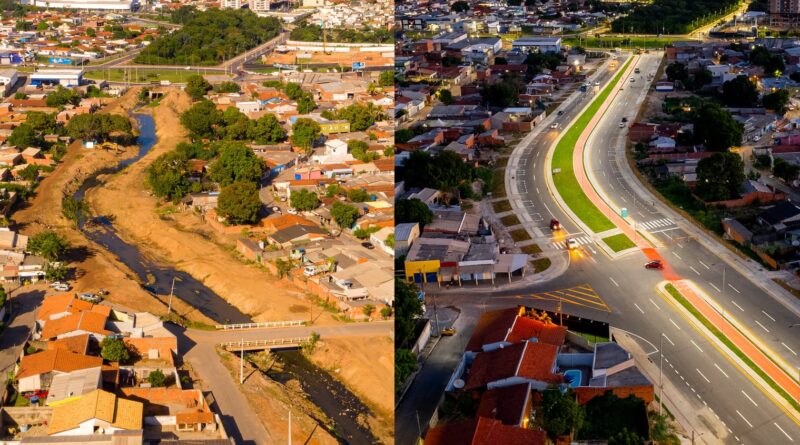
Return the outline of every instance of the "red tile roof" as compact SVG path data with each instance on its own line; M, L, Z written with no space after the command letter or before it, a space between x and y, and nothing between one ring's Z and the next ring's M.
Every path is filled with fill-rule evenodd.
M554 384L563 382L563 376L553 373L558 346L541 343L524 342L488 352L483 352L478 354L469 370L465 387L466 390L482 388L490 383L517 376L528 379Z
M504 424L509 425L520 426L526 413L526 408L528 403L531 398L531 388L529 382L515 385L488 390L482 395L477 412L477 416L500 420Z
M546 441L546 435L544 431L516 427L504 425L498 420L479 417L478 418L436 427L429 430L425 438L425 445L544 445Z
M527 317L517 317L513 327L506 337L506 342L515 343L536 338L540 342L557 346L561 346L564 342L567 330L566 327L545 323L535 319Z
M487 312L482 315L466 347L466 351L480 351L484 345L503 341L512 325L513 322L520 312L519 308L510 308L506 309Z
M102 358L76 353L62 349L56 349L54 350L48 350L22 357L16 377L20 379L31 376L56 371L67 373L77 370L102 366Z

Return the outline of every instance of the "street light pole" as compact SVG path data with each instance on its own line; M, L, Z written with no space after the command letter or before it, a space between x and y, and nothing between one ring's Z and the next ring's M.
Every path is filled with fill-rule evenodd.
M168 305L168 318L171 313L172 298L174 293L175 277L173 277L172 282L169 300Z
M659 353L660 357L659 374L659 415L662 415L663 405L663 373L662 375L663 369L663 340L664 334L662 333L660 337L660 344Z

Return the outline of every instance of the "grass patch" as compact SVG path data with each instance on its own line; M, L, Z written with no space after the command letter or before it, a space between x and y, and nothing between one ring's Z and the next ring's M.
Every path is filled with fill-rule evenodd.
M604 336L600 336L586 333L574 331L571 331L589 341L591 343L598 343L609 342L609 338Z
M631 248L636 247L636 245L627 235L623 234L619 234L604 238L601 240L607 245L615 252L619 252L623 250Z
M550 267L552 263L550 259L546 257L540 258L531 262L534 268L534 273L540 273L546 270Z
M507 196L505 188L505 184L504 177L505 169L497 169L493 171L492 186L491 192L493 198L501 198Z
M526 254L538 254L542 252L542 251L541 247L537 244L530 244L532 245L528 245L521 248L521 251Z
M618 71L613 80L596 96L594 100L571 127L566 130L554 151L551 169L561 169L559 173L553 175L553 181L558 192L567 205L591 230L598 233L615 228L614 224L593 204L581 188L575 175L572 159L574 150L578 139L600 107L613 90L633 59L629 59Z
M670 295L688 311L709 331L716 337L743 362L755 372L760 377L774 390L779 394L795 409L800 411L800 404L793 398L735 345L717 328L713 325L692 305L686 299L672 284L668 284L664 287Z
M87 71L84 76L86 79L101 80L106 80L116 82L123 82L127 81L134 82L152 82L167 81L179 83L186 82L187 78L198 73L196 70L185 70L182 66L174 69L149 69L145 68L133 69L115 69L92 71ZM200 74L207 74L202 69Z
M500 213L505 212L513 210L512 209L510 202L511 201L505 200L501 201L495 202L492 204L493 210L494 208L495 213Z
M511 238L516 242L526 241L531 239L531 237L525 229L516 229L518 230L511 231L510 234Z
M506 226L512 226L516 225L521 224L521 223L517 216L512 214L501 218L501 222Z
M603 48L626 47L630 46L640 48L662 48L667 45L677 42L693 41L692 39L671 37L632 37L624 37L580 38L563 38L563 44L573 46L581 46L585 48Z

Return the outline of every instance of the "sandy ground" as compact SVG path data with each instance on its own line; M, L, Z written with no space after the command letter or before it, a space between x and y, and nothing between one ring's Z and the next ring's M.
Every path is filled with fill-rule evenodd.
M253 408L276 444L285 443L288 433L288 426L289 408L292 413L292 442L301 444L314 445L335 445L339 442L319 425L326 416L308 400L296 380L289 381L284 386L266 377L249 363L245 361L245 384L241 387L243 392L250 401L249 405ZM232 376L238 383L239 367L238 356L219 349L220 359ZM273 369L280 368L280 362L274 361ZM273 363L273 359L267 358L268 363Z
M365 337L354 337L352 338L334 338L322 340L309 358L314 363L341 381L373 410L374 416L368 420L373 433L384 444L393 444L394 412L394 354L393 341L388 337L371 338L367 343Z
M75 142L68 148L67 153L52 174L48 175L39 185L33 198L11 216L21 232L30 235L49 229L57 231L67 237L72 248L68 258L74 269L74 288L78 291L92 291L102 288L110 291L107 301L137 310L148 311L158 314L166 311L166 306L141 288L134 275L128 268L107 251L88 240L78 231L74 223L63 217L61 213L62 197L76 190L85 178L98 169L116 164L123 158L131 156L135 153L135 149L131 148L120 154L102 150L87 150L82 148L80 143ZM130 92L122 98L108 107L120 112L135 103L135 92ZM186 312L189 308L179 302L178 310ZM209 322L201 315L193 318L194 321Z
M148 192L144 184L146 169L158 156L173 149L180 142L187 140L186 132L179 123L179 114L191 105L190 99L181 91L173 88L153 111L157 130L158 142L146 156L119 174L99 178L105 183L89 192L87 199L95 214L112 216L120 236L139 245L145 254L155 259L169 263L190 274L257 321L295 319L309 313L309 304L292 284L284 280L279 280L264 270L243 263L234 254L235 238L223 240L192 215L178 214L161 217L156 212L160 202ZM330 322L330 316L326 315L316 322L323 323Z

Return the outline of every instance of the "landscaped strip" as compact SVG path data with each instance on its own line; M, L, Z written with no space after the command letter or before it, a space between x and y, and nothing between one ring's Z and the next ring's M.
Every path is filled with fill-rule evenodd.
M707 329L741 360L749 367L775 391L779 394L795 409L800 411L800 404L787 392L749 358L716 327L712 324L671 284L667 284L665 288L670 295L688 311Z
M553 182L559 194L566 204L578 218L582 220L591 230L597 233L616 228L614 224L594 205L582 189L574 173L573 154L577 141L595 114L612 91L633 59L629 59L620 69L613 79L593 101L569 129L563 134L554 151L552 159L552 169L560 169L559 173L553 174Z
M616 253L624 250L636 247L636 245L627 235L623 234L617 234L602 239L603 242Z

